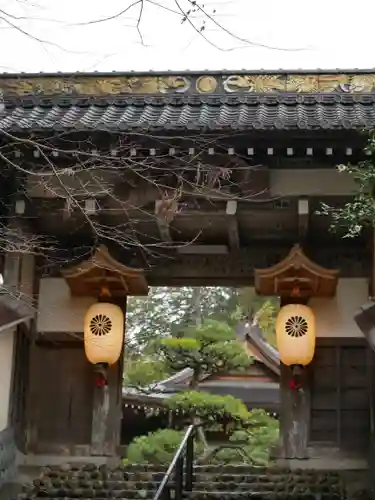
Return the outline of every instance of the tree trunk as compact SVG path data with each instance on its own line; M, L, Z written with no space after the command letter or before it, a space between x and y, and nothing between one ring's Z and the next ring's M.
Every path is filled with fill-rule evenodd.
M209 446L207 441L203 427L199 424L201 424L201 419L197 417L194 417L193 420L193 424L197 426L197 436L198 438L201 442L203 446L204 450L204 451L208 450Z
M202 324L202 319L201 302L202 288L200 287L194 287L193 292L193 311L194 321L197 327L200 327Z

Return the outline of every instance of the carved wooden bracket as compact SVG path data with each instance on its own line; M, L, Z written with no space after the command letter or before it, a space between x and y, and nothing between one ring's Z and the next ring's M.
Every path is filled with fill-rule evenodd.
M259 295L270 296L293 297L297 290L299 297L309 297L313 296L330 297L335 296L339 271L335 270L326 269L312 261L306 256L299 245L295 245L286 258L273 266L265 269L254 269L256 291Z
M90 259L61 272L67 282L73 296L86 296L99 297L103 288L107 289L111 297L115 298L119 298L127 296L146 296L148 293L148 285L142 269L136 269L125 266L114 259L109 253L106 246L100 245Z

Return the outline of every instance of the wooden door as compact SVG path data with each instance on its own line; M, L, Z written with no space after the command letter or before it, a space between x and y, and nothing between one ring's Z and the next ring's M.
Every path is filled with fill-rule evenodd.
M371 406L371 382L369 349L365 340L359 339L319 339L313 364L311 387L311 416L310 439L311 443L321 443L332 444L342 449L354 451L368 452L370 440Z
M64 347L61 342L58 347L51 342L35 346L31 358L30 381L31 417L33 429L34 443L40 449L48 449L49 445L54 444L68 445L73 444L89 444L91 439L92 405L92 376L91 367L86 359L82 345Z

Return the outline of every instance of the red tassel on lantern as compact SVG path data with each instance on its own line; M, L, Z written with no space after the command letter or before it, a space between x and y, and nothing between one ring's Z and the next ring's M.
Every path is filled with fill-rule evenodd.
M302 388L302 384L299 382L297 382L293 377L290 381L289 385L290 389L295 390L300 390Z
M96 387L98 388L102 388L107 385L107 381L105 377L102 373L100 373L96 375L94 382Z

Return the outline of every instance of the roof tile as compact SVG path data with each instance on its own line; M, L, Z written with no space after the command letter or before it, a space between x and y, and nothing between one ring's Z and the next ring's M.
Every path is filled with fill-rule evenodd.
M100 130L107 131L126 130L130 131L145 130L180 129L197 130L207 129L211 130L240 129L244 130L295 129L369 129L375 126L375 95L281 94L276 95L256 94L233 96L205 96L201 98L194 96L153 97L141 98L132 96L106 99L61 99L39 100L21 99L6 102L5 110L0 116L0 129L11 131L34 130Z

